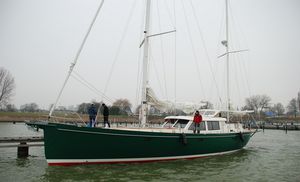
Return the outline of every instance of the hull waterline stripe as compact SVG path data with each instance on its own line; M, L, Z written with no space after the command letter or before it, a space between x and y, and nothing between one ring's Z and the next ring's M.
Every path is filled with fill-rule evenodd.
M50 165L63 165L82 164L91 164L96 163L94 164L109 163L125 163L144 162L163 161L171 160L184 159L189 159L205 157L217 155L229 154L230 153L236 152L242 149L243 148L235 150L230 151L214 153L207 154L191 155L180 156L164 157L159 157L139 158L129 158L109 159L47 159L47 163Z
M83 133L90 134L105 135L118 136L135 137L144 137L161 138L176 138L180 137L181 133L177 133L176 135L178 136L165 136L159 135L161 136L149 135L139 135L123 134L109 133L101 132L83 131L67 129L58 129L59 131L72 132ZM218 136L207 136L203 135L197 136L186 136L186 138L221 138L232 137L236 137L236 135L234 135L239 133L234 133L234 134Z

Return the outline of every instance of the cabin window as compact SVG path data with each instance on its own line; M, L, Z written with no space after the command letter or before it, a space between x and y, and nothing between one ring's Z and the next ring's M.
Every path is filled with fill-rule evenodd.
M205 115L215 115L216 112L214 111L209 111L205 112Z
M207 124L208 130L220 130L220 128L219 121L207 121Z
M173 126L176 128L180 128L178 127L182 128L186 128L185 127L189 121L187 120L185 120L179 119L175 125Z
M203 120L200 124L200 129L201 131L205 131L206 129L205 123ZM189 128L189 130L194 130L195 125L193 124L195 123L192 123Z
M164 125L164 128L171 128L177 120L178 119L167 119Z
M206 112L204 111L199 111L199 112L201 115L206 115L204 113Z

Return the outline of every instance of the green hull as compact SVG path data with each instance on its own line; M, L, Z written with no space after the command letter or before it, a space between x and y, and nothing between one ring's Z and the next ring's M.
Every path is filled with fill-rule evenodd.
M185 158L195 158L221 154L232 152L243 148L248 142L251 136L251 132L244 133L214 134L185 134L171 133L149 132L121 130L114 129L96 128L81 127L70 125L51 123L28 123L28 125L44 129L45 156L49 165L68 165L86 163L108 163L131 162L145 162L163 160L171 160Z

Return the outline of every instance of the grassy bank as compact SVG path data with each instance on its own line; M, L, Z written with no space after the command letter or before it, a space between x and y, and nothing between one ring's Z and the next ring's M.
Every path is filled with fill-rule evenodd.
M38 120L47 119L47 113L39 112L32 113L20 112L0 112L0 122L24 122L26 120Z

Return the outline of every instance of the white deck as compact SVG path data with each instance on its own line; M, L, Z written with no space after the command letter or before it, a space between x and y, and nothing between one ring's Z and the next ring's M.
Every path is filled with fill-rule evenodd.
M151 128L124 127L112 127L111 129L125 130L130 131L156 132L165 133L193 133L193 127L194 125L192 116L169 116L165 118L165 122L161 127ZM203 134L209 134L234 133L238 133L253 132L252 130L244 129L240 123L226 123L226 118L216 117L215 118L213 114L208 116L204 114L203 118L202 125L204 124L205 129L200 129L200 133ZM215 128L212 128L211 125L213 123L215 124Z

